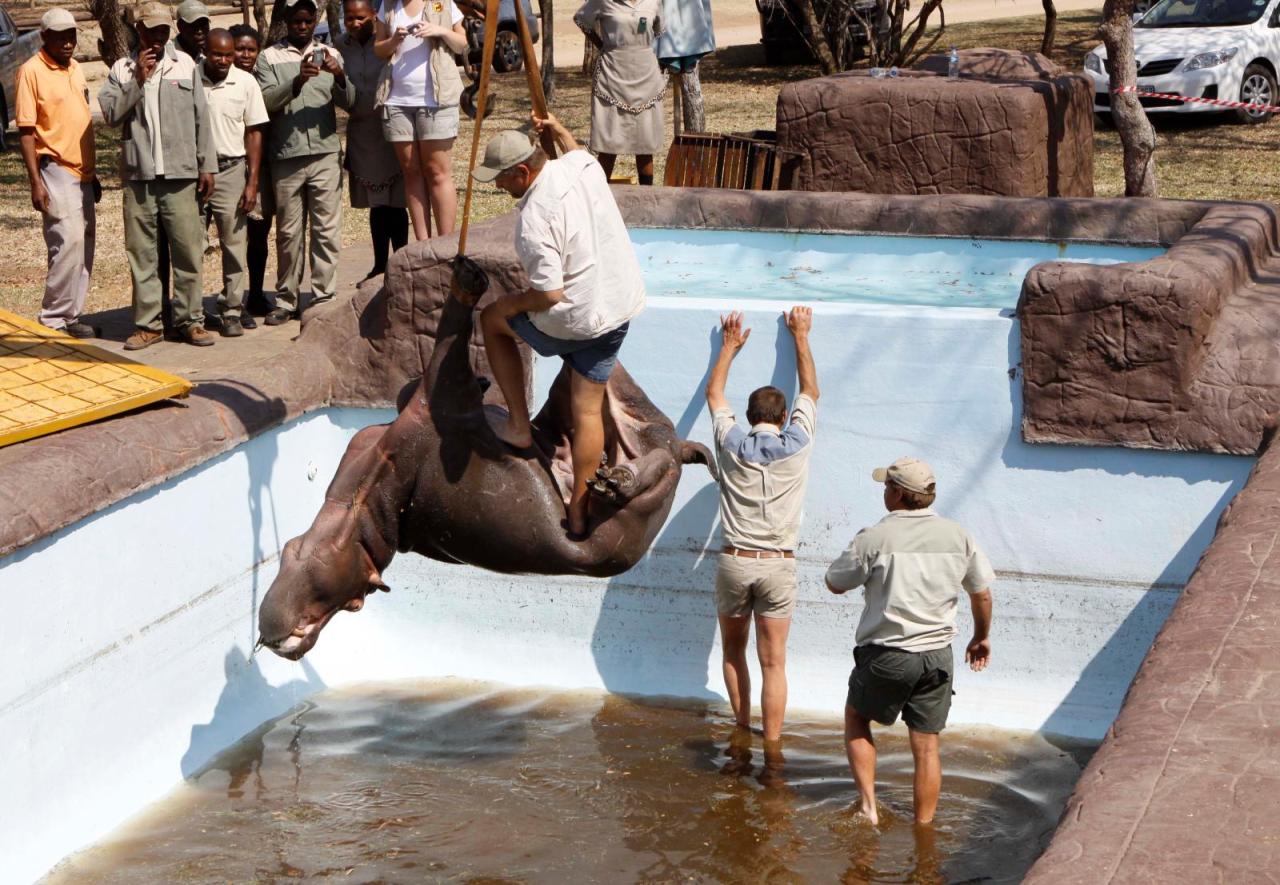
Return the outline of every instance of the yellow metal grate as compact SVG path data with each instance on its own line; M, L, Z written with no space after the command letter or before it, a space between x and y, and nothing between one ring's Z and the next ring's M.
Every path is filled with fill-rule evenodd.
M0 309L0 447L118 414L167 398L187 396L193 386L191 382L83 342Z

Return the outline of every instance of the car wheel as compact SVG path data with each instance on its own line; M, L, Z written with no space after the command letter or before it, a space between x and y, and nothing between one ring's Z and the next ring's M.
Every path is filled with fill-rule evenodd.
M1259 64L1251 64L1245 70L1241 80L1240 102L1261 104L1275 106L1277 99L1277 86L1275 76L1265 67ZM1271 117L1271 113L1247 108L1242 108L1235 111L1236 118L1240 123L1255 124L1264 122Z
M494 69L501 73L519 71L523 66L523 57L520 42L517 34L510 30L501 30L497 33L493 63Z
M1108 130L1115 129L1114 120L1111 112L1095 112L1094 117L1095 129Z
M7 151L7 140L6 136L9 124L9 115L6 96L2 87L0 87L0 152Z

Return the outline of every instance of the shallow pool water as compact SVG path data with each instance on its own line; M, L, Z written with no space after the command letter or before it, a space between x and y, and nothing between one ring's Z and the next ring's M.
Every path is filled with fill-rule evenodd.
M1063 260L1102 264L1144 261L1164 253L1164 248L1075 243L897 236L676 229L631 229L649 295L710 298L839 301L1012 309L1016 304L1023 279L1033 265L1046 261Z
M67 860L45 880L49 883L151 883L275 881L316 877L346 882L497 881L845 881L868 882L1018 881L1047 841L1092 744L1049 742L1034 734L980 729L951 730L943 737L944 790L936 826L916 829L910 821L910 755L902 731L881 732L879 781L885 816L878 831L858 820L849 809L855 795L844 760L838 720L791 717L781 753L764 753L758 736L735 732L721 710L583 692L555 693L449 680L325 692L256 731L156 806L116 832L110 839Z

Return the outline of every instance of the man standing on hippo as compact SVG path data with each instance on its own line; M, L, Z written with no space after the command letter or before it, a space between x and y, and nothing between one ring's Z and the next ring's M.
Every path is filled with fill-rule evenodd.
M481 312L481 325L488 359L508 407L508 418L493 430L504 443L520 451L532 447L532 431L524 371L517 344L521 339L541 356L560 356L571 367L571 386L573 486L567 512L567 527L570 538L584 540L588 532L588 485L601 465L605 439L603 416L605 388L631 320L644 308L645 292L640 267L602 167L554 116L533 119L537 132L550 131L563 155L553 161L521 131L502 131L488 142L483 163L471 173L477 182L492 182L518 200L515 239L516 252L531 284L527 291L498 298Z

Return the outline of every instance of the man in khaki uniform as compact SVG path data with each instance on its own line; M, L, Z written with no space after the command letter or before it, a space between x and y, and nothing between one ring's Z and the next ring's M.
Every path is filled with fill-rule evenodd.
M816 425L818 390L816 369L808 341L813 312L807 307L795 307L784 316L794 341L799 389L789 419L785 394L775 386L760 387L750 395L746 411L749 432L738 426L724 392L732 361L750 336L739 311L722 318L722 346L707 383L706 399L713 418L715 447L720 479L720 512L723 540L716 576L716 601L721 635L726 689L739 727L749 728L751 720L751 689L746 654L753 614L757 631L757 650L762 672L761 708L766 751L780 739L787 697L786 644L796 597L795 555Z
M266 325L278 325L298 317L304 260L303 250L306 227L310 224L310 273L313 305L329 300L335 295L336 266L341 246L341 191L340 145L334 106L350 109L355 101L355 89L345 76L339 52L313 40L317 9L312 0L286 0L286 38L262 51L257 64L257 76L268 111L273 115L269 151L276 206L277 244L277 307L265 318Z
M124 346L133 351L162 340L161 287L157 272L157 228L162 222L169 238L174 282L173 304L175 325L186 342L203 347L215 343L204 327L202 299L203 227L199 203L212 195L217 163L209 115L196 63L189 56L167 45L172 23L168 6L154 1L141 6L134 21L140 47L136 55L118 60L112 67L98 99L106 125L121 128L121 177L124 184L124 214L125 244L131 270L136 330Z
M873 472L872 479L884 484L883 499L889 514L878 523L859 532L845 552L830 565L825 578L829 591L839 594L860 586L865 587L865 606L856 631L855 667L850 677L845 712L846 754L861 797L861 811L873 825L878 823L875 790L876 749L869 722L893 725L900 713L907 726L914 763L914 811L916 824L929 824L934 818L942 781L938 742L950 709L954 669L952 650L958 597L962 589L968 593L975 629L964 658L974 672L985 669L990 659L991 585L995 577L987 558L964 528L929 509L936 496L936 481L930 465L916 458L903 458Z
M73 58L77 39L77 27L73 15L65 9L50 9L41 17L42 50L19 68L16 91L16 124L20 133L22 155L30 183L32 206L41 213L48 258L48 270L40 323L79 338L93 337L94 329L79 319L85 304L94 256L97 183L94 136L89 105L89 92L79 65Z
M215 29L208 34L202 72L203 84L209 106L218 161L218 171L210 207L219 235L222 257L223 287L217 301L223 337L239 337L244 329L256 327L256 322L246 314L242 316L247 240L247 215L256 205L262 146L262 128L269 120L256 78L234 66L234 43L229 30Z

